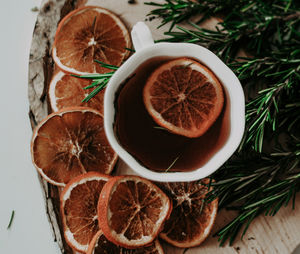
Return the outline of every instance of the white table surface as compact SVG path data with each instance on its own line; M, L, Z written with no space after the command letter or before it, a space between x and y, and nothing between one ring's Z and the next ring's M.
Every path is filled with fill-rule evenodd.
M45 207L39 182L37 177L37 173L31 162L30 151L30 141L32 133L28 116L29 106L27 95L27 89L28 85L27 78L29 53L33 29L36 20L37 12L32 12L31 9L36 6L40 7L40 0L0 0L0 29L1 33L0 40L0 70L1 76L0 109L1 113L0 128L0 167L1 171L0 182L0 254L15 254L19 253L30 254L47 254L60 253L58 246L54 243L52 234L45 210ZM7 229L12 210L16 212L10 229Z
M31 162L30 151L30 141L32 133L28 117L29 105L27 97L27 79L29 52L34 25L36 20L37 12L30 11L34 6L40 7L40 0L0 0L1 5L0 12L0 21L1 41L0 54L1 58L0 63L1 85L0 102L0 138L0 162L1 166L0 189L0 254L17 254L21 253L30 254L53 254L60 253L58 246L53 240L52 232L45 211L45 207L39 182L37 177L37 173ZM16 211L11 227L7 229L8 224L11 216L12 210ZM300 248L293 254L300 254Z

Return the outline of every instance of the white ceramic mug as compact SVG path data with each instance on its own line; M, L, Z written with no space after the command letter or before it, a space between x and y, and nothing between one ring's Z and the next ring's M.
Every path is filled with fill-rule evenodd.
M245 121L245 103L244 94L240 83L238 79L235 75L217 56L207 49L199 45L187 43L154 43L150 30L143 22L138 22L133 28L131 34L134 47L136 51L114 74L107 85L104 101L104 126L107 137L112 147L120 157L123 160L137 173L142 176L151 180L165 182L188 181L192 181L204 178L216 171L234 152L237 148L243 136ZM230 102L229 108L230 130L229 135L223 146L201 167L192 171L184 172L157 172L149 169L144 166L131 155L119 142L114 130L114 123L116 111L114 103L119 87L127 78L131 76L140 65L149 59L160 56L179 57L189 57L195 59L206 66L216 75L223 85Z

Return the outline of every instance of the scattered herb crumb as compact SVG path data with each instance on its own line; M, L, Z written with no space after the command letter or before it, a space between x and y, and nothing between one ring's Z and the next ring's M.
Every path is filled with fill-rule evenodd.
M166 128L158 126L154 126L153 128L161 130L168 130Z
M191 63L181 66L179 66L183 69L185 69L194 64L192 61Z
M30 11L34 12L38 12L39 10L40 9L36 6L30 9L32 10Z
M7 229L10 229L11 226L14 218L15 212L13 209L12 211L9 223L7 227Z
M128 3L131 4L135 4L137 2L134 0L128 0Z
M179 157L176 157L172 163L170 165L165 171L166 172L168 172L174 165L179 158L181 156L177 156Z
M203 210L205 201L203 198L202 201L201 206L199 212L201 214Z
M125 49L129 51L134 53L136 51L134 49L125 47Z
M151 17L145 19L145 21L151 21L155 19L157 17L153 16L149 16Z

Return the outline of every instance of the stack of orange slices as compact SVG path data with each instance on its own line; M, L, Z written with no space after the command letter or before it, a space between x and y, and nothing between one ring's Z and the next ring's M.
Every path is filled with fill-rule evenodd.
M160 183L156 185L148 180L137 176L109 176L94 172L90 172L72 179L66 186L61 195L61 214L64 227L65 239L72 248L80 252L89 253L125 253L130 250L134 253L164 253L157 237L161 238L172 245L181 248L187 248L197 246L203 242L211 232L217 213L218 199L208 203L204 201L208 191L209 179L204 179L200 182L178 183Z
M59 69L52 78L48 92L49 103L53 112L57 111L65 107L76 106L88 106L103 112L103 101L104 91L97 94L94 100L86 102L81 102L88 94L83 88L89 85L89 81L69 75L71 74L80 75L105 73L112 70L103 67L94 61L97 60L111 65L120 66L123 61L127 58L130 52L125 48L130 48L131 44L129 33L127 29L120 19L113 13L106 9L96 6L85 6L71 12L62 19L59 24L56 33L52 49L52 56L55 63Z
M163 228L163 224L170 214L172 209L171 202L164 192L148 180L135 176L121 176L113 177L94 172L90 172L81 175L71 180L66 186L61 194L61 213L64 229L65 239L72 248L80 252L85 252L89 249L96 249L100 254L99 250L107 251L112 247L111 253L122 253L120 249L137 249L135 253L163 253L159 243L156 238Z
M126 27L116 15L106 9L96 6L86 6L73 11L64 17L60 22L57 29L53 45L52 56L56 65L60 70L53 75L48 92L49 103L53 112L36 127L31 144L31 150L33 162L39 172L48 182L60 186L64 186L73 178L83 173L93 171L110 174L117 160L117 156L110 146L105 135L103 125L103 102L104 90L96 95L94 99L84 104L81 102L86 96L83 87L89 86L89 81L73 77L69 73L80 75L83 74L104 73L110 70L100 66L95 60L119 66L130 52L125 48L130 47L130 38Z

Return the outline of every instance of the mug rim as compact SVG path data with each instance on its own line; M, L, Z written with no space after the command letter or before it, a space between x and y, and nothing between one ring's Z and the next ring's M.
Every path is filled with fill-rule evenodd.
M151 180L163 182L190 181L198 180L208 176L214 172L225 163L238 147L243 136L245 124L245 104L244 93L240 82L234 73L213 53L209 50L199 45L188 43L173 43L161 42L141 49L128 58L118 69L111 78L107 85L104 97L104 127L107 138L111 146L124 162L137 173L142 176ZM119 142L114 131L114 123L116 111L114 103L119 86L144 62L155 57L164 57L162 56L173 57L188 57L193 58L207 66L218 78L226 89L230 100L230 133L225 143L203 166L191 171L183 172L158 172L147 168L139 163Z

